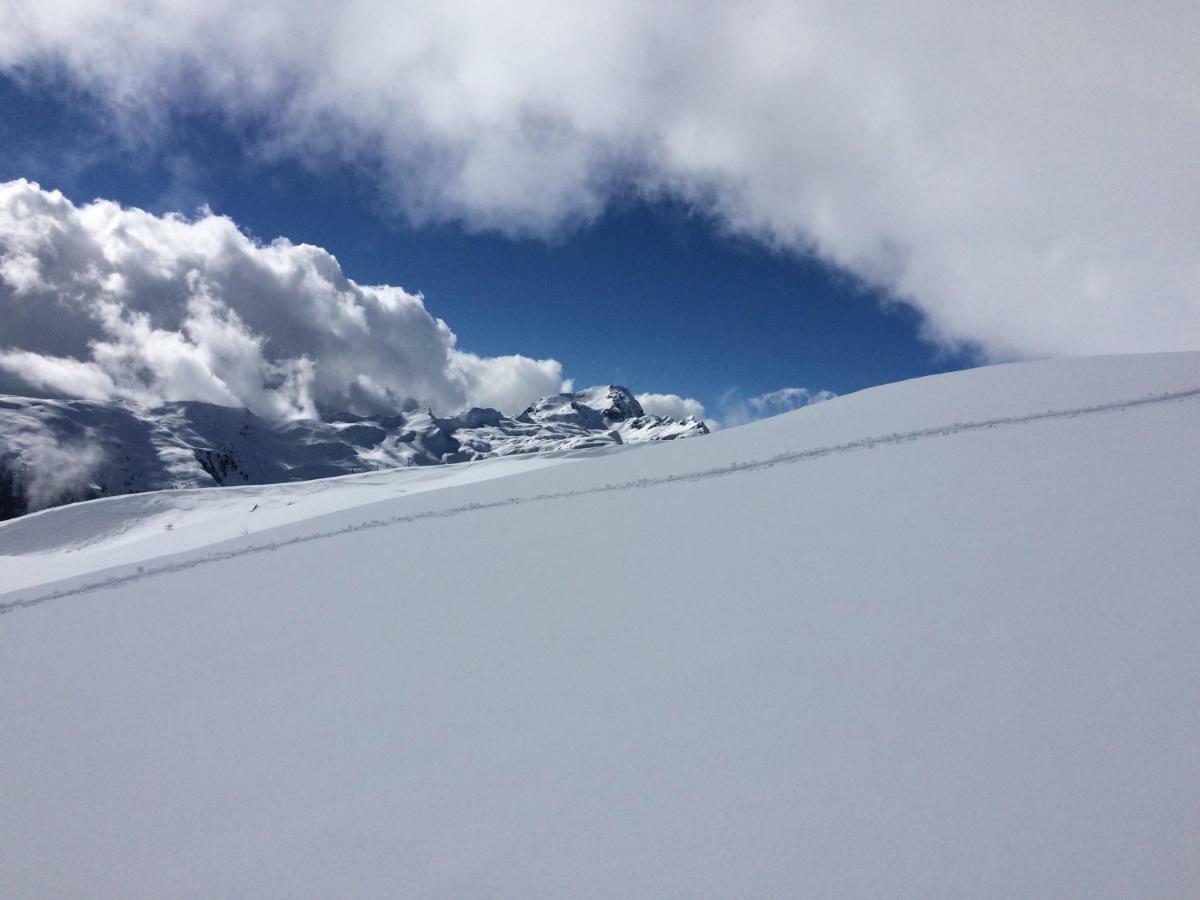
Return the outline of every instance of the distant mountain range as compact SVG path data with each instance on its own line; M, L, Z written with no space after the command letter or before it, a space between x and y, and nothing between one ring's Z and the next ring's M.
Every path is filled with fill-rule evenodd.
M297 481L402 466L421 466L465 462L499 456L584 449L708 434L706 424L693 417L680 420L646 414L636 398L624 387L609 385L542 398L514 418L493 409L473 408L454 417L439 418L426 408L374 418L343 415L328 421L270 421L245 410L197 402L173 402L150 410L130 403L0 397L0 520L35 510L96 497L168 489Z

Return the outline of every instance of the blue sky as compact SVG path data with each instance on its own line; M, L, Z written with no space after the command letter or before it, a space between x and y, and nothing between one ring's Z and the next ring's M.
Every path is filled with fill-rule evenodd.
M697 398L717 417L723 400L793 387L837 392L987 362L1059 356L1200 349L1200 119L1194 115L1200 6L1167 0L1148 14L1076 0L1019 9L928 0L647 4L638 0L384 5L362 0L298 7L289 0L156 0L124 5L51 0L13 0L0 6L0 286L0 388L154 401L185 394L294 416L345 402L356 408L483 403L512 407L569 379ZM235 222L244 234L201 216L182 230L165 212L193 214L204 205ZM22 176L65 193L70 204L11 180ZM270 244L277 236L323 248L328 253Z
M618 199L600 220L548 240L469 231L451 223L413 227L380 197L369 172L347 164L307 168L289 159L264 159L254 136L231 128L215 116L177 116L151 140L134 143L111 127L111 118L61 81L0 79L0 181L26 176L81 203L99 196L155 212L193 212L204 203L261 240L281 236L322 246L334 253L349 276L362 283L390 283L423 293L430 312L449 321L464 346L486 355L514 353L559 359L578 386L617 381L637 391L671 392L698 398L716 416L730 391L742 398L794 385L843 393L869 386L969 366L975 359L920 340L918 314L862 286L853 277L796 252L774 250L723 229L719 222L678 202Z

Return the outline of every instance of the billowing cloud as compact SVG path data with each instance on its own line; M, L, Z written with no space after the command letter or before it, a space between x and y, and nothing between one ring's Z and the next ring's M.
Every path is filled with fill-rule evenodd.
M691 416L701 419L705 419L705 408L698 400L691 398L684 398L677 394L649 393L636 394L636 398L647 414L681 419Z
M1188 0L1140 4L974 4L943 0L750 0L744 3L423 3L160 0L118 5L58 0L9 0L0 6L0 68L63 72L107 103L127 126L143 129L170 108L210 108L267 134L263 152L364 161L376 170L397 206L415 221L454 220L516 234L547 234L598 215L615 192L669 193L696 203L732 229L793 251L811 252L920 309L930 336L948 344L973 341L989 356L1183 349L1200 347L1200 117L1196 113L1200 5ZM12 284L35 276L16 259L5 274Z
M427 311L421 297L392 286L363 286L346 277L333 256L321 248L278 239L264 246L242 233L230 219L205 213L193 219L154 215L101 200L78 207L61 195L24 180L0 186L0 392L95 399L125 399L145 404L183 398L239 406L276 418L316 417L322 411L376 411L428 406L446 414L471 405L491 405L511 413L564 385L560 363L514 355L486 358L457 349L454 332Z
M836 394L827 390L812 390L801 387L787 387L753 396L746 397L735 390L728 391L720 399L721 418L719 426L731 427L791 411L835 398Z
M103 449L85 433L77 441L58 436L35 421L22 418L14 426L5 428L4 452L0 457L0 512L7 504L20 503L6 511L7 515L31 512L74 500L88 499L99 494L92 481L103 460Z

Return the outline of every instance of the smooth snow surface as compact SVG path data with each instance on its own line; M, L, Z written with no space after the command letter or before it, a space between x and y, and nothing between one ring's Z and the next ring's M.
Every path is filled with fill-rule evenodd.
M63 507L0 526L0 896L444 896L1193 897L1200 893L1200 523L1200 353L1008 365L882 387L713 436L573 459L515 459L267 488L150 494Z

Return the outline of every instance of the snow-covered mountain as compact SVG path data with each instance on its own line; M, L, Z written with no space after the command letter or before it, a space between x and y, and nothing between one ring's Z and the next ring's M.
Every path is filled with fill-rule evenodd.
M120 496L38 512L0 525L0 896L809 897L1196 897L1200 883L1200 556L1195 547L1200 515L1200 353L1055 361L980 369L873 389L702 439L569 454L512 455L465 466L413 467L307 482ZM546 402L528 417L574 416L569 402Z
M708 434L706 424L692 417L680 421L647 414L626 388L610 385L543 398L513 419L493 409L474 408L454 417L438 418L428 408L377 418L342 416L333 421L270 422L246 410L195 402L176 402L150 410L126 403L97 403L79 400L48 400L0 396L0 519L72 501L137 492L223 485L262 484L319 478L400 466L456 463L517 454L569 451Z

